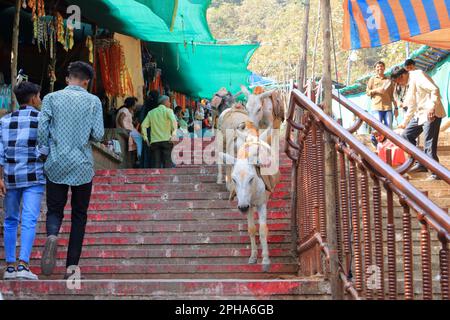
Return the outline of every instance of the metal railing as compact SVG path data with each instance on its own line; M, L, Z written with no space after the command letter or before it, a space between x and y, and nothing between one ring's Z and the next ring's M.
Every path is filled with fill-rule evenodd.
M359 119L349 130L345 129L314 102L314 92L309 88L307 96L296 90L292 91L287 126L285 152L294 162L293 172L294 184L294 220L296 224L300 274L304 275L323 274L330 277L327 264L331 256L327 244L327 219L325 191L325 183L332 183L336 191L336 218L337 256L340 269L339 276L346 292L354 299L394 299L403 298L409 300L417 298L430 299L436 298L449 299L449 262L450 216L402 176L416 160L440 177L445 183L450 184L450 172L417 148L380 123L366 112L335 92L333 96ZM384 162L353 135L364 122L376 129L411 156L411 160L396 170L390 166L391 151L387 150L388 163ZM333 181L325 181L325 143L332 143L337 151ZM324 142L324 132L331 134L331 141ZM439 254L433 255L432 246L437 243ZM433 290L436 283L436 275L439 280L438 289ZM417 213L417 219L413 218L412 212Z

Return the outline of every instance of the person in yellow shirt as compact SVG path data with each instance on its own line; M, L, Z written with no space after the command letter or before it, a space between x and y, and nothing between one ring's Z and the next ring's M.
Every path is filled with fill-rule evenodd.
M442 119L447 115L443 106L439 89L432 79L423 70L414 70L409 72L404 68L398 67L392 71L391 79L400 85L409 86L405 96L404 103L408 108L404 122L397 127L404 130L403 137L413 144L417 145L417 138L423 131L425 135L425 147L424 152L438 162L437 149L440 127ZM422 165L417 163L409 172L425 172L428 170ZM435 180L439 178L433 174L427 180Z
M141 132L144 140L150 147L150 151L152 155L150 163L151 168L172 168L172 161L171 156L173 147L172 138L178 126L177 121L171 106L170 98L167 96L161 96L158 101L159 105L158 107L150 111L144 120L141 126ZM147 136L147 128L150 128L150 137Z

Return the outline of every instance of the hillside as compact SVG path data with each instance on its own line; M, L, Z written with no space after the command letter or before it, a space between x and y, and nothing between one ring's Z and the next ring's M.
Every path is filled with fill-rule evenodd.
M223 39L230 43L253 42L261 42L261 47L252 58L250 69L260 74L281 80L295 78L297 73L298 60L300 49L300 41L303 19L304 1L296 0L213 0L211 7L208 12L208 21L214 36L218 39ZM358 50L358 60L352 67L352 82L370 71L374 63L380 59L385 61L388 66L401 62L405 59L405 42L400 42L379 48ZM341 49L343 15L342 0L331 0L337 62L338 82L345 82L347 77L347 60L350 53ZM309 75L312 75L312 62L314 55L314 40L317 29L319 0L311 0L311 8L309 28ZM320 74L322 57L321 36L319 36L317 45L315 74ZM411 52L420 45L409 44Z

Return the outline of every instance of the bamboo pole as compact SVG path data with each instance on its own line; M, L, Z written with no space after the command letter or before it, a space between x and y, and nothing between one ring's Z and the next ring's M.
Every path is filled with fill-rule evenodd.
M12 43L11 56L11 103L10 108L13 113L15 106L15 96L13 90L16 84L17 77L18 57L18 48L20 25L20 16L22 0L16 0L15 15L13 25Z
M327 242L330 253L330 282L332 297L333 300L343 300L343 287L339 275L339 265L337 249L336 212L336 198L335 185L334 181L336 168L336 150L329 134L326 130L324 135L325 141L325 179L326 183L325 192L326 196L327 232ZM321 0L322 23L323 41L323 69L322 82L324 94L323 104L324 110L328 115L332 115L332 90L331 67L331 32L330 28L331 20L331 7L330 0Z
M304 15L305 13L304 20L302 29L301 44L300 55L298 67L298 89L302 92L304 92L304 86L306 78L307 68L307 64L308 42L309 22L310 10L310 0L304 0L303 4L304 8Z

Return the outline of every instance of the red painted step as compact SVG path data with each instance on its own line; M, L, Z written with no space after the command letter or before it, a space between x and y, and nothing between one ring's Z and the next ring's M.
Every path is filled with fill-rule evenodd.
M117 233L121 234L142 233L185 233L190 232L194 233L227 232L247 232L247 223L238 223L234 222L222 223L217 223L215 220L214 223L166 223L168 222L161 223L154 221L142 221L138 223L130 223L124 222L120 224L107 222L91 222L87 224L86 231L89 234L94 234ZM290 223L286 222L282 223L276 222L268 223L268 227L271 232L276 231L290 231ZM59 234L68 234L70 231L70 223L64 223ZM45 234L46 229L44 224L40 224L37 230L37 234Z
M100 211L123 210L155 210L159 211L166 210L177 210L186 209L190 210L207 209L218 209L231 207L229 200L202 200L186 201L182 200L178 201L169 201L158 199L159 200L147 201L130 201L92 202L89 207L89 211ZM290 205L290 201L282 200L274 200L267 203L267 208L271 209L275 208L280 209L287 209ZM72 206L67 205L66 209L70 210Z
M133 184L137 183L144 184L182 184L207 183L216 184L217 176L211 174L209 175L170 175L166 176L160 175L150 175L146 176L144 175L122 176L98 176L93 179L94 184L110 184L114 185L125 184ZM280 175L280 182L286 182L291 180L291 176L287 174Z
M110 259L119 259L148 258L165 258L169 257L174 258L190 258L194 257L201 258L218 258L249 257L251 253L251 248L222 248L213 246L205 249L203 245L199 248L193 248L196 246L188 246L185 248L180 248L179 246L168 249L143 249L129 248L121 249L123 246L110 249L97 249L88 247L83 250L83 259L95 258ZM289 248L274 248L270 247L270 257L290 257L291 253ZM30 257L35 260L42 258L42 250L35 250ZM65 259L66 255L66 251L60 250L57 253L58 259ZM261 248L258 252L259 256L261 256ZM2 252L0 256L4 253Z
M84 276L91 280L92 286L80 295L61 292L56 286L50 295L75 298L84 296L97 297L112 297L121 287L130 296L142 294L142 287L146 288L146 297L154 297L166 289L169 297L187 297L190 292L183 281L173 279L197 279L195 283L202 283L204 290L209 290L209 283L200 279L216 279L220 282L236 285L240 283L238 279L261 279L262 291L271 297L271 292L278 292L282 295L291 292L285 288L292 286L294 291L299 288L296 282L281 282L275 285L263 284L265 280L297 275L298 266L292 254L291 216L290 212L291 162L282 155L280 159L282 178L268 204L269 246L272 263L270 271L264 274L261 264L247 265L250 252L250 241L247 231L247 217L238 211L236 201L230 203L225 185L216 185L217 166L186 166L163 170L104 170L96 172L82 257L80 265ZM60 237L56 273L48 279L62 279L70 227L70 203L65 210L66 221L63 225ZM31 265L33 271L40 275L39 263L45 241L45 213L40 219ZM172 282L160 290L155 289L152 280L133 287L129 279L155 279L163 284L168 279ZM33 291L46 295L53 288L45 287L46 281L39 281L24 289L22 297L32 297L30 288L34 285L46 289ZM109 279L110 287L117 285L114 293L105 291L104 282L94 279ZM20 284L8 283L7 292L12 295ZM230 290L230 296L241 296L242 292ZM0 247L0 259L5 254ZM259 263L261 259L261 249L259 248ZM169 291L174 286L181 289ZM111 279L123 279L122 283Z
M93 192L96 193L112 192L117 193L140 192L144 193L151 192L193 192L191 191L200 192L226 192L226 188L224 184L220 185L214 183L202 184L203 183L185 184L181 183L177 184L155 185L151 185L142 183L140 184L120 184L116 185L108 184L94 184L93 188ZM276 190L285 192L290 190L291 186L290 182L282 182L277 185Z
M150 245L170 244L174 245L181 244L222 244L249 243L249 239L248 235L236 235L236 232L229 235L222 235L218 234L202 235L176 234L168 236L164 235L135 235L129 236L103 235L87 235L84 240L84 245L141 245L146 244ZM269 233L268 242L271 243L286 243L290 241L290 234L270 235ZM68 239L65 237L61 237L58 242L59 245L66 246L68 245ZM37 246L41 246L45 244L45 238L39 238L34 241Z
M217 166L207 166L203 167L195 167L189 168L185 167L168 169L134 169L112 170L96 170L96 176L100 177L105 176L136 176L134 175L143 176L152 176L157 175L162 176L185 175L216 175L218 171ZM283 174L291 174L291 168L287 167L281 166L279 171Z
M80 290L68 290L66 281L12 282L0 284L0 291L6 299L120 299L217 299L322 299L328 299L330 292L328 284L320 278L296 278L288 280L239 280L235 279L229 280L222 279L214 280L194 280L184 279L176 280L172 279L166 280L109 280L81 281Z
M193 211L185 210L170 210L159 212L149 212L148 210L138 211L110 211L104 212L90 211L88 214L88 221L114 221L118 222L135 221L195 221L218 220L239 220L246 221L247 217L236 210L230 209L221 209L207 210L206 209ZM290 213L286 211L280 211L275 209L268 212L268 219L290 219ZM67 211L65 215L65 220L70 220L70 211ZM45 219L43 215L40 219Z

